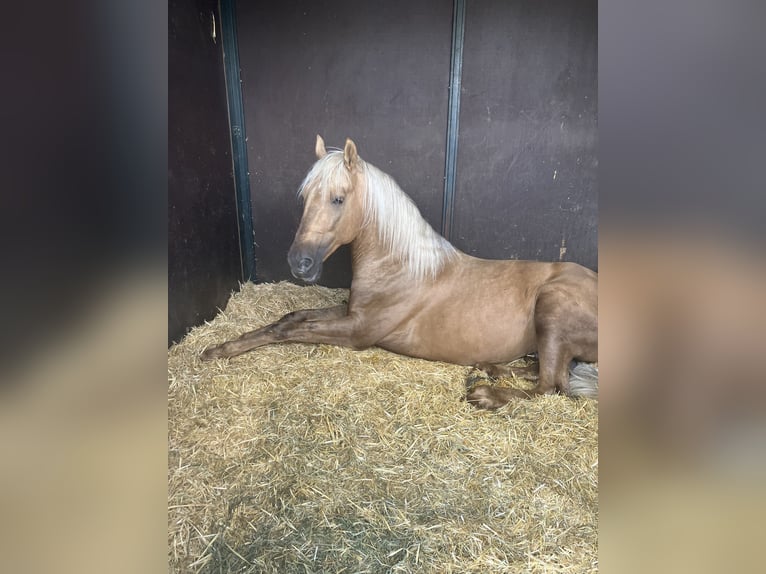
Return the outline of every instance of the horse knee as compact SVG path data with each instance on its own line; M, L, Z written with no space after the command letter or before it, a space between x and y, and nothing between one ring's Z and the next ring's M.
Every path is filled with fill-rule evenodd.
M290 333L295 327L295 323L299 321L297 318L290 321L280 321L269 326L266 333L276 342L283 341L288 338Z

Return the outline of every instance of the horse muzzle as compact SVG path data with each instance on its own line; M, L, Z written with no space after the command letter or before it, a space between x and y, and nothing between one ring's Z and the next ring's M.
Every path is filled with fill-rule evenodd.
M321 248L313 249L297 248L293 245L288 254L288 262L290 266L291 272L294 277L310 284L315 283L321 275L323 264L323 260L326 249Z

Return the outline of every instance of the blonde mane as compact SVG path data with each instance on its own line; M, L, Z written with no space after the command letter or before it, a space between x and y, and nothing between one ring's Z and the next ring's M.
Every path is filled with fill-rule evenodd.
M405 266L412 279L435 278L446 262L456 254L457 250L428 224L414 203L391 177L372 165L360 159L360 166L365 176L366 188L363 199L364 225L375 225L379 240L396 259ZM325 195L334 189L351 187L351 178L344 164L342 150L333 150L316 162L299 187L299 194L304 198L310 189Z

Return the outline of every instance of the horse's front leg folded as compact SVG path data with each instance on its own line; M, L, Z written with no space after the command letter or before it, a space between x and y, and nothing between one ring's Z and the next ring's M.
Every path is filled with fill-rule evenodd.
M333 320L343 318L347 313L347 305L343 305L327 308L301 310L289 313L276 322L252 331L243 334L237 339L226 342L220 345L207 348L201 355L202 360L210 360L218 358L228 358L244 353L257 347L276 342L285 341L285 336L289 331L290 326Z

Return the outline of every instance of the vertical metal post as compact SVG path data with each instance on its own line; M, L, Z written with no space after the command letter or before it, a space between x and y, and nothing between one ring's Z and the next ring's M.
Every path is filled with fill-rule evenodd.
M449 92L448 111L447 142L445 170L445 180L442 225L442 235L449 240L451 239L453 224L455 185L459 127L459 117L465 20L465 0L454 0Z
M231 136L233 169L236 194L243 281L255 281L254 233L253 226L246 141L245 122L241 86L236 23L235 0L220 0L221 26L221 34Z

